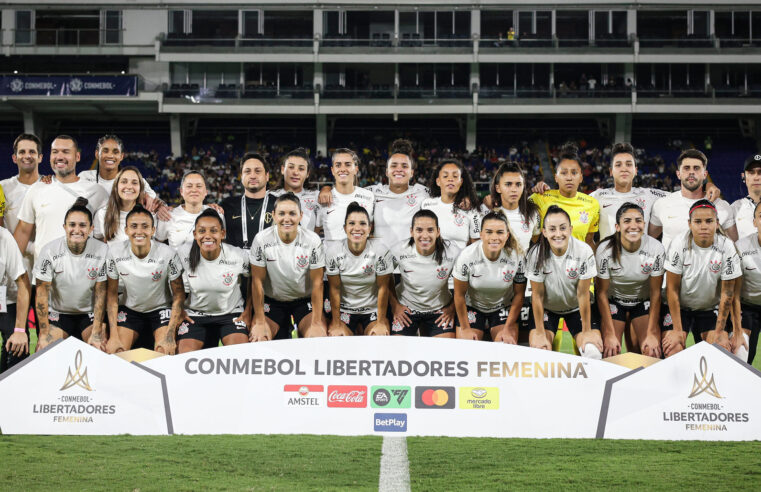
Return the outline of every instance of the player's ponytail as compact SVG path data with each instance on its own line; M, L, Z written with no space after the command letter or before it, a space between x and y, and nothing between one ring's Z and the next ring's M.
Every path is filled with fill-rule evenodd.
M537 242L529 248L528 255L535 254L537 255L536 261L535 270L539 271L544 268L545 263L549 260L551 254L551 247L547 238L542 234ZM569 214L562 208L556 205L551 205L546 212L543 221L543 230L546 226L546 221L549 216L559 214L565 216L570 226L571 220Z
M194 273L200 261L201 256L200 251L200 247L194 237L189 254L189 262L190 272ZM222 220L218 213L213 209L207 208L198 215L195 221L194 228L194 232L197 227L198 222L203 218L209 217L216 219L219 223L221 228L224 229L224 225Z
M434 221L438 232L439 230L439 224L437 215L433 211L426 209L422 209L415 213L412 219L411 226L414 230L416 220L420 218L429 218ZM434 258L437 264L441 264L443 260L445 248L444 240L442 239L440 231L435 241ZM408 244L414 247L414 238L410 237Z
M389 157L388 162L392 161L391 160L391 156L396 155L403 155L407 157L410 165L413 170L415 169L415 162L413 158L413 147L412 143L408 140L404 139L397 139L392 142L389 153Z
M612 253L612 257L615 262L620 265L622 250L621 231L617 231L601 240L598 247L602 247L602 242L607 242L606 247L610 248ZM624 213L630 210L637 210L641 214L644 220L644 212L640 206L630 202L626 202L620 206L616 213L616 223L621 227L620 221Z

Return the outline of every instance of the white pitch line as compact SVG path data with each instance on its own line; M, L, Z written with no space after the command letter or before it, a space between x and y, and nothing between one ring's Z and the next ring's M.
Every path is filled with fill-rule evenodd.
M408 463L406 438L401 436L383 436L382 453L380 465L379 488L379 492L387 492L410 491L409 461Z

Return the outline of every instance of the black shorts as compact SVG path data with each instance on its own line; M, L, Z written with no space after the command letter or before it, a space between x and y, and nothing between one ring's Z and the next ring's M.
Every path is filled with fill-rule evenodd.
M171 314L171 308L164 308L145 313L138 312L124 306L120 306L117 318L118 326L129 329L138 333L138 338L132 348L145 348L153 350L155 343L154 331L159 327L168 325Z
M650 302L649 300L640 302L633 306L627 306L614 299L609 299L610 311L612 319L617 321L626 322L627 318L631 320L635 319L639 317L648 315Z
M527 296L529 297L524 297L524 301L519 315L518 320L519 331L524 331L528 332L534 328L532 321L532 305L531 296Z
M487 326L491 329L505 324L509 314L509 308L505 307L502 308L489 313L481 311L473 307L467 306L468 321L471 328L486 332ZM456 325L459 326L459 321L456 321Z
M436 320L442 313L442 309L429 312L413 312L408 315L412 322L406 327L399 323L391 322L391 335L418 336L416 335L432 337L442 334L455 332L454 326L450 325L446 327L441 327L436 324Z
M48 319L50 325L58 327L69 335L81 340L83 339L82 332L90 326L93 322L94 317L93 313L81 314L69 314L61 313L49 308Z
M313 311L312 303L310 298L299 299L292 301L279 301L265 296L264 301L264 308L265 316L277 324L278 330L273 339L286 339L291 338L291 333L294 326L298 327L299 323L309 314ZM293 318L293 323L291 320L291 315Z
M718 310L690 310L680 309L682 328L685 333L692 332L695 343L702 341L701 333L715 329L718 316ZM667 304L661 306L662 311L661 318L661 331L673 330L673 320ZM731 331L731 326L729 318L725 330Z
M373 311L366 313L347 313L342 311L340 314L341 321L346 324L351 331L356 335L363 335L369 324L377 321L377 312Z
M27 354L16 356L6 351L6 345L7 341L14 333L16 317L17 312L15 303L7 304L7 312L0 314L0 373L11 367L27 357ZM29 340L29 333L25 322L25 327L27 340Z
M216 346L219 340L231 334L240 333L248 335L248 331L245 325L242 321L233 321L240 316L240 313L229 313L231 314L213 316L203 315L188 315L195 323L182 322L178 329L177 340L192 339L205 342L205 347L210 346Z
M761 306L759 306L743 303L741 304L742 314L742 327L751 331L749 338L749 349L748 364L752 364L756 353L756 348L758 343L759 333L761 330Z

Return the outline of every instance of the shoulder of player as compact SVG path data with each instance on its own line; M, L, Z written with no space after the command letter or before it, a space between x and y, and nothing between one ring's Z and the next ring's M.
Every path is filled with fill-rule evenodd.
M444 256L448 258L452 261L454 261L463 249L457 247L453 242L448 240L444 240Z
M735 244L739 252L742 253L748 251L761 250L761 245L760 247L757 239L758 233L754 232L738 239L738 240Z
M645 233L642 238L642 244L641 251L646 249L653 252L657 254L661 254L665 252L665 248L662 242L655 238Z
M318 234L313 231L308 230L300 227L299 229L299 233L302 237L304 241L312 244L313 246L323 244ZM268 228L274 232L278 229L275 227Z
M241 261L248 261L248 254L241 248L228 243L222 243L222 251L225 257L231 257L239 259Z
M573 248L573 251L588 257L594 255L592 248L585 242L578 239L572 236L571 238L572 246L570 245L568 246Z
M99 240L93 238L89 238L86 245L86 250L91 254L102 255L104 259L108 252L109 246L105 243Z
M581 192L577 192L574 198L574 200L582 203L587 205L591 207L599 207L599 203L597 199L590 195Z
M424 199L421 203L421 208L429 208L437 206L441 204L441 201L439 197L429 197Z

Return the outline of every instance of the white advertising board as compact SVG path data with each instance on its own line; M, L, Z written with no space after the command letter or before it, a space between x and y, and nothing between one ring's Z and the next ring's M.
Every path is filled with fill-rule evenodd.
M7 434L111 435L116 434L155 435L172 433L170 414L162 375L102 352L74 338L70 338L56 342L42 352L37 353L0 375L0 432Z
M291 433L353 435L384 434L513 437L558 437L593 438L597 429L601 401L606 381L627 372L626 368L600 361L513 345L457 340L401 337L338 337L235 345L146 361L145 366L165 375L175 434L206 434Z
M761 373L723 349L702 342L645 369L637 369L608 382L602 406L597 437L604 438L683 440L761 440Z

